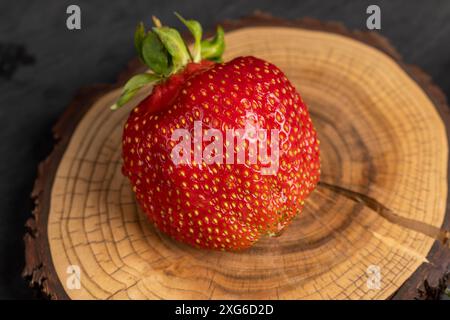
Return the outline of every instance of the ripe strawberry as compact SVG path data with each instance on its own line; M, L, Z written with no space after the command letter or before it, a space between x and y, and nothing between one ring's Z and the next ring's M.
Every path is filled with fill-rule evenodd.
M137 46L140 55L155 73L136 76L128 82L118 104L123 104L146 83L162 78L154 87L152 93L132 111L125 126L123 136L123 173L129 178L138 201L145 212L156 227L175 239L201 248L235 250L249 247L263 235L279 234L302 209L305 199L317 185L320 172L318 140L306 106L296 90L282 72L274 65L252 56L239 57L225 63L216 63L208 60L218 61L223 51L223 33L219 27L217 37L210 41L201 41L201 30L198 23L192 20L186 21L180 17L195 37L194 54L190 54L176 31L160 25L157 19L154 30L145 35L141 24L136 32ZM201 121L204 136L208 128L216 128L225 138L227 129L249 128L244 145L245 162L237 163L238 145L231 149L235 164L226 162L209 164L203 159L199 162L195 155L196 144L187 155L189 162L176 165L173 161L173 151L178 142L171 135L178 129L186 129L190 138L196 136L195 121ZM279 157L277 169L264 173L268 166L263 164L264 157L259 154L256 163L250 161L251 141L256 138L269 142L272 154L277 152L271 143L276 138L270 134L271 130L277 130L279 137ZM204 156L211 141L220 142L217 137L208 141L201 140L200 146ZM260 132L251 129L266 129L267 137L259 136ZM165 54L167 58L156 57L157 54ZM151 56L148 51L150 41L152 46ZM154 61L164 61L159 65L155 66ZM172 50L175 46L181 52ZM218 150L211 155L217 155Z

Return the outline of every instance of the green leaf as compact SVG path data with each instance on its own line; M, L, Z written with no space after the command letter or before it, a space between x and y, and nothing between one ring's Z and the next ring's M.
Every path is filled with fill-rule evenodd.
M116 110L123 106L126 103L136 94L138 90L133 90L131 91L124 91L119 98L115 104L111 106L111 110Z
M160 76L154 74L150 74L144 73L146 74L139 74L134 76L125 84L124 89L121 95L115 104L110 108L114 110L119 108L129 101L142 87L146 85L157 81L161 79Z
M143 23L141 21L137 26L134 35L134 43L136 51L137 51L140 58L143 59L142 54L142 43L145 37L145 28Z
M153 74L145 73L143 74L139 74L134 76L128 80L124 87L124 91L139 89L145 85L149 83L151 83L160 80L160 76Z
M168 54L163 44L155 33L150 31L147 34L143 40L142 47L142 55L143 59L147 66L157 74L165 75L170 72L169 63L169 59Z
M172 66L171 73L175 73L189 62L190 56L186 46L182 38L176 29L171 28L164 26L156 28L156 27L152 29L159 37L159 38L171 56Z
M217 32L214 38L210 40L203 40L201 43L201 55L202 59L206 59L214 61L221 61L222 55L224 51L225 47L224 36L224 31L222 27L218 25Z
M194 62L200 62L201 60L201 47L202 29L201 25L198 21L194 20L188 20L184 19L181 15L179 15L176 11L175 14L178 18L189 30L193 36L194 38L194 44L193 53L192 57Z
M214 57L212 58L206 59L216 63L222 63L223 61L222 57Z

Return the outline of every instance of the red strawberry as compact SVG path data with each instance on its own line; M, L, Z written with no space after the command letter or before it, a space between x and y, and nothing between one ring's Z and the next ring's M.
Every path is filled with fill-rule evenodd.
M279 233L302 210L305 199L316 186L320 172L318 141L306 106L296 90L285 76L276 66L255 57L239 57L226 63L214 63L197 58L194 63L188 61L174 72L161 72L165 78L154 86L152 93L131 112L123 133L123 172L130 180L139 203L155 226L175 239L201 248L235 250L249 247L263 235L273 235ZM225 157L209 165L204 157L198 163L195 153L206 156L213 140L219 148L211 156L226 155L227 145L227 129L248 129L242 130L244 145L231 147L233 163L228 163ZM223 37L219 28L218 36L211 41L200 42L196 36L197 52L204 53L199 57L217 60L223 51ZM277 164L264 162L260 144L252 153L251 141L263 141L267 142L269 156L277 151L272 144L276 139L272 132L279 133L279 158ZM185 138L190 148L187 153L174 153L190 160L178 165L173 162L174 148ZM169 55L168 61L179 61L171 55L170 48L161 32L159 21L151 34L158 35L162 49ZM217 128L216 134L222 133L223 141L217 138L210 140L203 138L199 145L195 145L196 134L200 132L205 136L210 128ZM143 85L139 84L137 89L129 85L122 96L125 101ZM186 137L173 140L173 134L178 129L186 129ZM195 36L194 20L184 21ZM237 161L238 154L244 149L245 162ZM196 124L202 123L202 131L195 130ZM256 163L249 160L256 150ZM264 171L269 167L273 167L272 175ZM207 50L201 50L200 45L210 49L209 56ZM268 136L264 140L264 128Z

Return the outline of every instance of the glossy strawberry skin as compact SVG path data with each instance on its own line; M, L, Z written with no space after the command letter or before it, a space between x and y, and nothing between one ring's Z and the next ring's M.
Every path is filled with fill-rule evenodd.
M249 247L264 234L278 234L302 210L305 199L315 187L320 176L319 143L306 106L297 92L282 72L272 64L253 57L239 57L227 63L186 67L184 72L155 87L152 94L138 105L131 113L123 132L123 173L129 178L141 207L156 227L176 240L198 247L212 249L237 250ZM279 130L280 146L279 168L275 175L261 175L261 163L253 164L184 164L176 166L169 157L176 142L171 140L172 131L183 127L193 133L194 121L202 121L203 129L214 128L221 130L225 138L225 129L244 128L250 116L258 128ZM210 143L204 141L203 149Z

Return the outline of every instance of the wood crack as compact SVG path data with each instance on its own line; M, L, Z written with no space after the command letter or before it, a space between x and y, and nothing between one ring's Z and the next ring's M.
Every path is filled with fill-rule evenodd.
M425 235L441 242L445 247L450 248L450 231L433 226L424 222L412 219L398 215L379 201L374 198L356 191L340 186L321 181L317 185L333 192L344 196L347 198L363 205L375 212L385 219L392 223L407 229L412 230Z

